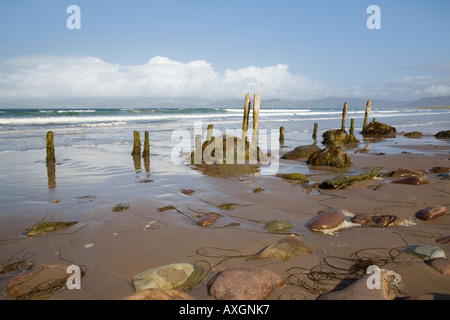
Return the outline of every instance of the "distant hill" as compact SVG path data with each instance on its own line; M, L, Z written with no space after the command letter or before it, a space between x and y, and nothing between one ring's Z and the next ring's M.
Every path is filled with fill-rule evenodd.
M40 100L36 99L22 100L0 99L0 108L71 108L75 107L82 108L120 108L124 107L137 108L185 108L189 107L208 108L239 108L243 107L244 99L227 99L214 101L206 99L190 98L152 98L133 97L129 98L92 98ZM261 108L327 108L332 107L341 108L346 101L351 108L364 108L368 99L354 98L343 98L331 97L322 99L310 100L296 100L264 99L263 94L261 97ZM378 108L407 107L407 108L441 106L450 106L450 96L442 97L430 97L417 100L403 101L396 101L376 99L371 99L372 103L372 107Z

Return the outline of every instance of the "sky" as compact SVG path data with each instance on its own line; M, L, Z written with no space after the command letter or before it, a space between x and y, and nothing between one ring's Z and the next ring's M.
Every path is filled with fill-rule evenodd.
M247 92L260 94L263 99L309 100L330 97L402 100L412 100L427 97L450 96L450 0L369 0L317 0L313 1L291 0L167 0L163 1L141 0L118 1L114 0L16 0L0 2L0 101L44 100L88 98L182 98L215 100L243 98ZM67 11L72 4L78 6L79 11ZM371 5L376 5L380 11L367 11ZM368 19L371 25L378 23L379 29L368 28ZM72 28L77 22L80 29Z

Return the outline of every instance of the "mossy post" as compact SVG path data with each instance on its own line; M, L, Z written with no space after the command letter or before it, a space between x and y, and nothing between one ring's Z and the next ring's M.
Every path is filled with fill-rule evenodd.
M368 119L370 114L371 106L371 100L368 100L366 105L365 116L362 130L364 133L364 130L366 127L368 123Z
M244 109L244 113L242 131L242 139L246 140L245 139L247 138L248 124L249 120L249 115L251 103L251 94L249 93L247 93L245 97Z
M345 131L345 125L346 115L348 108L348 104L349 103L345 102L342 113L342 119L341 130L344 131Z
M352 117L351 122L350 131L350 135L353 136L354 134L354 120Z
M140 135L138 131L134 131L134 144L132 154L133 156L137 155L140 156L141 152L141 150Z
M256 146L257 145L258 131L259 112L260 110L260 96L259 94L255 94L254 96L253 107L253 129L252 144Z
M55 162L55 158L54 141L54 135L53 131L48 131L46 137L46 161L49 162Z
M317 137L318 125L317 123L314 123L314 127L313 136L312 135L313 139L313 140L317 141Z
M209 126L208 124L207 131L207 137L206 141L210 142L212 141L213 133L213 126L211 123Z
M150 154L149 139L149 133L150 132L146 131L145 132L144 148L142 156L145 158L148 158Z
M202 152L203 152L202 147L202 136L199 134L198 133L195 137L195 141L194 160L194 164L202 164L203 155Z
M284 147L284 140L285 128L286 127L282 126L280 128L280 138L279 136L280 146L283 147Z

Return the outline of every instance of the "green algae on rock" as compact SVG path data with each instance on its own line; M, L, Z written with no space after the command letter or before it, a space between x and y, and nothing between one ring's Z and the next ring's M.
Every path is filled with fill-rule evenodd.
M370 135L383 136L394 137L396 133L396 129L394 127L378 122L376 122L375 119L371 122L363 129L362 134L365 135Z
M250 260L263 259L272 258L278 258L284 261L288 261L291 257L299 255L301 252L311 254L311 249L306 246L300 241L294 238L284 238L264 248L255 255L247 259Z
M437 247L429 245L413 245L405 248L404 251L407 253L415 255L424 260L428 260L438 258L447 258L447 254L441 249Z
M315 143L311 145L304 145L296 147L295 149L282 155L280 158L286 160L296 160L304 158L307 158L313 153L320 150L320 149Z
M71 221L67 222L43 222L36 225L31 228L27 233L28 236L35 236L40 235L59 230L67 228L77 223L79 223L75 221Z
M359 140L353 135L349 134L344 130L339 129L335 129L333 130L329 130L323 133L322 138L323 136L323 139L322 144L326 146L337 146L355 143L359 143Z
M275 220L266 224L264 228L265 229L271 232L274 232L286 230L293 228L294 226L291 222L283 220Z
M307 161L307 164L317 166L329 166L339 168L343 168L350 167L352 164L349 155L340 147L331 147L329 148L322 149L310 155Z
M358 181L367 180L375 178L378 174L381 168L377 167L367 167L357 170L353 170L330 179L323 181L319 186L319 188L324 189L342 189L351 184Z
M450 137L450 130L446 130L448 131L441 131L436 134L435 137L439 139L449 139Z
M305 182L309 182L309 179L304 175L300 173L288 173L286 174L276 174L276 177L287 180Z
M207 271L199 266L187 263L176 263L162 266L149 269L142 272L133 277L132 282L133 287L137 291L154 288L163 289L182 289L194 285L202 280L207 275Z
M414 132L405 133L404 136L406 137L415 139L422 138L423 134L421 132L413 131Z
M171 205L166 205L168 206L161 207L156 210L159 212L164 212L169 210L173 210L177 209L175 207Z

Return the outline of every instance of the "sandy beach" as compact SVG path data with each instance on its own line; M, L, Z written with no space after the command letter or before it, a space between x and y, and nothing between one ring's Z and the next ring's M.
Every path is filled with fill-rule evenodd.
M2 153L0 161L8 164L9 175L3 172L8 191L3 195L2 222L0 226L0 261L3 266L14 259L33 262L37 266L78 264L85 270L80 289L63 290L42 296L47 299L66 300L121 300L135 293L131 281L135 275L147 269L174 263L193 263L210 271L203 280L186 290L193 299L210 300L206 284L218 272L234 266L252 266L271 270L282 278L286 285L270 293L268 300L311 300L336 288L358 256L401 276L402 282L394 291L397 297L450 298L450 278L426 264L423 260L403 251L408 246L425 244L438 247L450 255L450 244L436 244L437 239L450 235L450 218L448 214L431 221L415 219L415 212L430 206L444 206L450 210L450 183L429 170L434 167L449 167L449 144L402 144L405 138L399 135L394 146L385 147L384 142L372 142L368 153L357 153L364 143L346 149L353 163L352 168L310 167L303 160L280 160L279 172L284 173L300 172L307 175L311 189L276 177L252 174L225 164L226 170L199 169L189 165L175 165L168 162L162 149L152 150L149 167L132 161L129 144L97 149L92 147L58 149L60 161L56 163L56 187L52 188L41 150L17 153ZM353 214L392 215L411 222L402 226L372 227L355 226L340 230L333 235L310 231L304 224L323 209L340 208ZM341 190L324 190L313 186L344 172L365 167L381 167L383 172L406 168L422 171L430 183L422 185L406 185L391 183L399 178L379 178L357 182ZM283 238L299 239L312 253L298 253L286 261L276 258L249 260L260 250ZM25 231L41 221L77 221L72 227L38 236L26 236ZM294 227L282 232L270 232L263 227L273 220L289 221ZM2 274L0 300L15 300L3 291L16 272ZM212 212L221 215L217 222L207 227L196 225L199 219ZM313 281L307 275L318 270L335 276ZM281 154L292 150L293 146L281 149ZM259 186L263 192L253 192ZM167 206L173 206L168 210L161 210Z

